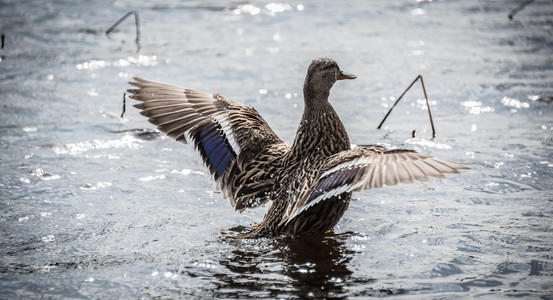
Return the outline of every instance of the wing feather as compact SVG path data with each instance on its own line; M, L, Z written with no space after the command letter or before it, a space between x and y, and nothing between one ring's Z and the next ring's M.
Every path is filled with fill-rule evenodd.
M314 188L304 199L300 199L290 213L286 223L290 221L311 207L320 202L342 193L378 188L384 185L395 185L399 183L410 183L416 180L426 180L430 177L444 178L446 173L458 173L462 169L470 169L462 164L420 154L412 150L395 149L391 150L379 145L363 146L351 150L343 151L328 158L319 173L321 174Z
M258 206L270 200L270 194L274 181L274 176L282 157L291 147L281 141L255 109L228 99L216 93L208 93L135 77L129 84L137 88L127 89L132 94L131 98L141 102L134 105L153 124L161 131L180 142L187 143L187 138L191 139L218 186L230 200L235 209L240 210ZM251 180L240 181L248 173Z

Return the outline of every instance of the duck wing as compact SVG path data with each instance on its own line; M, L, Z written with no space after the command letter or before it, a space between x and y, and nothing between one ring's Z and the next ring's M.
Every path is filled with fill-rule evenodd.
M444 178L446 173L458 173L462 169L471 169L461 164L418 153L414 150L398 149L391 149L378 145L362 146L335 154L327 159L326 163L322 166L318 180L308 196L298 202L290 213L286 223L316 204L327 199L345 193L381 187L385 185L395 185L399 183L411 183L415 180L426 181L430 177Z
M273 131L266 122L254 108L228 99L217 93L209 93L134 77L135 81L128 83L138 88L127 90L132 94L130 97L141 102L133 106L141 110L141 114L147 117L149 122L157 126L157 129L178 141L187 143L187 138L193 141L212 177L236 210L259 206L270 200L269 193L273 184L274 172L280 165L280 158L288 151L289 147Z

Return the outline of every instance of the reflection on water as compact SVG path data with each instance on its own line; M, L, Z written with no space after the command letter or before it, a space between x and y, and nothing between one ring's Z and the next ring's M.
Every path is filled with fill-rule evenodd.
M216 288L212 292L212 296L218 298L230 298L253 297L286 298L290 297L307 298L344 298L354 296L376 296L397 295L403 293L403 289L372 288L368 286L376 280L368 278L357 278L349 265L351 259L356 252L348 248L346 243L351 234L346 233L338 235L324 235L293 239L289 238L249 240L230 240L229 245L231 249L219 258L218 264L228 270L222 272L212 263L195 264L185 272L189 276L210 277Z

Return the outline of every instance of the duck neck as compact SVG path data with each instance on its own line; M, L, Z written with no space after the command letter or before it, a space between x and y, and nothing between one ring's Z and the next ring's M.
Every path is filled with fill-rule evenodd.
M311 83L309 76L304 83L303 91L306 110L308 105L323 103L327 103L331 107L328 101L329 98L330 88L322 88L320 83Z
M292 154L295 158L307 161L313 159L320 159L350 148L350 144L348 135L344 126L333 107L327 100L323 101L306 101L304 111L292 148Z

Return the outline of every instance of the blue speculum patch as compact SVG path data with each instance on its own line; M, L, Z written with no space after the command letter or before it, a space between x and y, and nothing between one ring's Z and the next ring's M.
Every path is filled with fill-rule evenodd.
M210 124L214 126L206 126L200 131L198 136L201 141L199 145L200 149L210 168L215 170L215 175L218 176L224 171L232 157L232 151L228 142L217 126L214 124Z
M330 191L339 187L350 183L355 176L358 168L346 168L333 173L326 177L322 179L314 190L310 197L308 201L312 200L316 198L322 194Z

